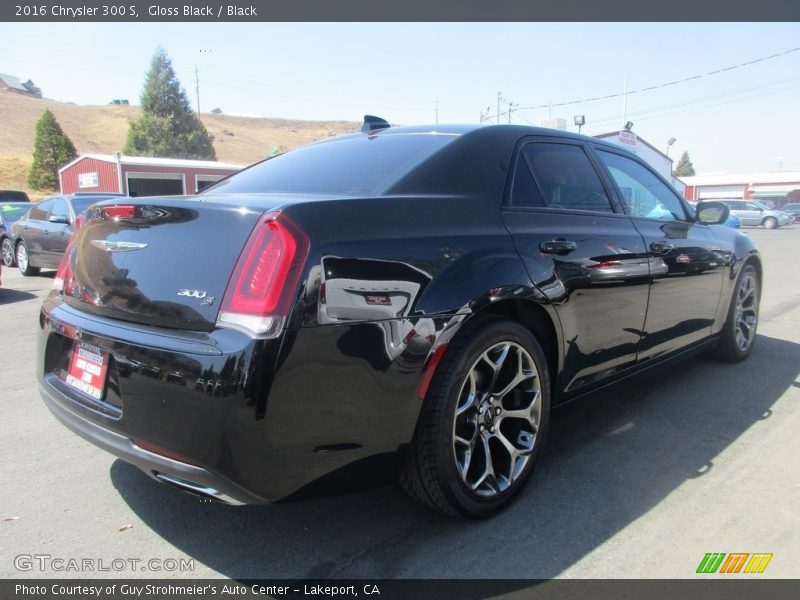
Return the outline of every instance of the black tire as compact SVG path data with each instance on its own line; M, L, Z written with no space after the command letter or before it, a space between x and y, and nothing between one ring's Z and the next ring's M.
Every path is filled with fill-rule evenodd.
M550 384L546 359L538 341L528 329L513 321L503 319L486 322L467 331L448 348L428 390L414 436L401 469L401 484L413 498L436 510L449 515L479 518L490 516L508 505L525 484L541 455L548 429L550 404ZM489 475L489 461L497 474Z
M745 264L737 279L732 296L725 324L721 332L716 354L717 358L729 362L740 362L749 356L752 351L756 336L760 300L761 284L757 271L752 264Z
M2 262L3 266L10 268L16 265L14 244L12 240L7 237L3 237L2 241L0 244L0 259Z
M763 227L767 229L774 229L778 227L778 220L773 217L766 217L762 222Z
M24 276L33 276L39 274L41 268L30 265L30 258L25 241L21 240L17 243L16 252L16 262L21 274Z

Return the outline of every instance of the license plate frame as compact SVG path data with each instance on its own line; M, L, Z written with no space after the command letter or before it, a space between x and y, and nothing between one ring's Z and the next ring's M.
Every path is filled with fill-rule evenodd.
M96 401L100 401L104 399L108 372L109 354L97 347L75 340L73 344L72 354L68 370L65 374L64 380L67 385Z

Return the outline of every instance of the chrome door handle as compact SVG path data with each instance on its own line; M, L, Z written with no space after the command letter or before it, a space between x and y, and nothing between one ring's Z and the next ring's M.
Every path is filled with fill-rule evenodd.
M566 254L577 249L577 245L575 242L563 239L555 239L553 240L544 241L539 244L540 249L543 253L552 254Z
M650 249L654 252L662 253L666 253L676 248L673 244L667 242L657 241L650 244Z

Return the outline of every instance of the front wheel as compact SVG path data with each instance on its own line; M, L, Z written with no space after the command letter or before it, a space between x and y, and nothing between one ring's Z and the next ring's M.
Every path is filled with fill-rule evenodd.
M19 270L23 276L29 276L36 275L40 272L40 267L34 267L30 265L29 254L25 242L21 240L18 242L16 250L16 259Z
M12 240L8 237L4 237L0 246L0 256L2 260L2 264L6 267L13 267L15 264L15 254Z
M506 506L523 487L540 457L549 423L550 389L546 359L539 343L529 330L512 321L496 320L479 327L449 348L431 384L401 476L404 487L416 499L443 513L471 517L488 517Z
M769 229L773 229L778 227L778 221L773 217L768 217L763 220L762 224L763 224L764 228Z
M758 274L753 264L746 264L742 269L736 284L729 308L726 322L722 330L717 353L720 358L728 362L738 362L743 360L751 353L755 339L758 321L760 297L760 282Z

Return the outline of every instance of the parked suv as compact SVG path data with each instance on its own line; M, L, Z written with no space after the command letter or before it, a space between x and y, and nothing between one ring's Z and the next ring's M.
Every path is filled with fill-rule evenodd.
M758 226L762 226L768 229L772 229L791 224L792 220L791 216L782 211L768 208L767 206L757 201L752 200L732 199L722 199L719 201L723 202L730 207L731 214L740 218L742 225Z
M26 192L15 190L0 190L0 202L31 202Z

